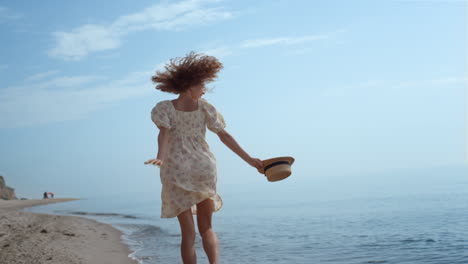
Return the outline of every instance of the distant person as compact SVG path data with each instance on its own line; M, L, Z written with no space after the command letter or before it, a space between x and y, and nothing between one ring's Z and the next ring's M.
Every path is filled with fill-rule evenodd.
M217 237L212 227L212 214L222 207L221 197L216 193L217 174L216 165L216 160L205 140L205 134L206 128L217 134L223 143L246 162L257 169L263 168L263 164L260 159L252 157L243 150L229 133L224 130L226 126L222 115L209 103L205 99L201 99L207 90L204 85L217 79L217 74L224 66L214 57L192 52L185 57L173 59L167 64L164 72L158 72L151 78L156 85L156 89L178 95L178 99L161 101L152 109L151 116L152 120L159 129L157 157L149 160L144 163L160 166L160 174L162 186L162 199L161 218L172 218L177 216L182 232L181 253L183 264L196 263L195 240L195 228L192 214L197 215L198 231L202 238L203 246L210 263L219 263L219 247Z
M48 193L50 197L50 198L54 198L54 193L50 192Z
M48 199L48 195L47 192L44 192L43 195L43 199Z

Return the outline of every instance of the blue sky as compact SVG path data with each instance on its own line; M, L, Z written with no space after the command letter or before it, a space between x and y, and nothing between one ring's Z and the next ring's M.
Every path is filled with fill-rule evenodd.
M296 158L291 178L274 186L294 191L328 181L344 186L353 184L356 189L387 181L397 175L424 175L437 172L441 178L445 177L441 171L467 172L467 3L463 1L403 1L216 1L116 1L0 1L0 28L2 35L0 55L0 172L20 196L35 197L48 190L63 196L84 197L98 193L126 193L153 192L159 196L159 171L154 167L144 166L143 162L156 154L158 130L150 120L150 110L159 101L175 97L155 90L150 80L152 74L171 58L184 55L192 50L217 56L225 65L212 92L204 96L226 117L227 129L251 155L263 159L290 154ZM211 133L206 138L218 160L219 192L271 190L265 179L228 149ZM436 174L428 184L439 185ZM417 176L415 184L426 176Z

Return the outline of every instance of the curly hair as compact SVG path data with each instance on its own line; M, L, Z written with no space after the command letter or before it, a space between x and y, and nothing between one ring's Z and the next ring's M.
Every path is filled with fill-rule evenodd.
M212 56L196 53L192 51L184 57L171 59L169 63L165 65L165 72L158 71L151 77L153 83L157 84L155 88L162 91L177 94L184 92L191 87L213 81L217 78L217 74L223 67L222 63L218 61L218 59Z

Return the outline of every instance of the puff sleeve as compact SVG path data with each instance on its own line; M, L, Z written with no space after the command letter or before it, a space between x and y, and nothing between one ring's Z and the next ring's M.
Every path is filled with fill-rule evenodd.
M226 126L225 121L223 117L220 112L217 111L216 108L209 103L205 100L203 99L204 108L206 125L207 125L208 129L215 133L217 133L224 129Z
M152 120L158 128L164 127L165 128L171 128L171 124L169 116L169 107L164 102L160 102L152 109L151 114L151 118Z

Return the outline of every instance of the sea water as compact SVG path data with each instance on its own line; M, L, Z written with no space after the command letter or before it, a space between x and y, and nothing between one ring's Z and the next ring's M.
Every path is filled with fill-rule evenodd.
M421 263L446 264L468 263L468 183L464 177L458 180L445 182L445 186L437 183L435 187L409 191L413 188L402 191L406 186L395 185L391 191L353 189L365 195L340 195L325 190L317 195L322 188L316 184L309 188L305 185L282 190L281 184L275 183L275 189L264 189L260 192L254 188L233 188L225 192L223 209L213 215L213 227L219 238L221 263L265 263L292 264L330 263L337 264L372 263L398 263L417 264ZM154 193L95 197L76 201L29 208L28 211L47 213L83 216L114 225L124 233L123 239L133 252L132 257L145 264L160 263L181 263L180 252L180 232L177 219L160 219L160 193ZM209 263L202 247L201 239L197 235L196 246L198 263Z

